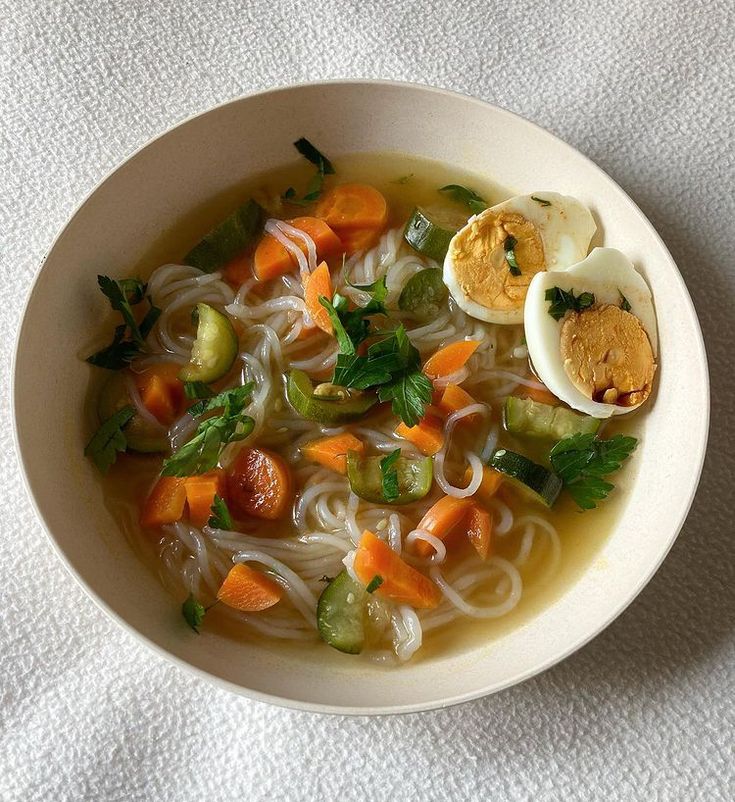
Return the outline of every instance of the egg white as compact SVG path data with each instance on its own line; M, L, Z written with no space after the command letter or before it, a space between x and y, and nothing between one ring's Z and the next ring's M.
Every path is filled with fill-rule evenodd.
M596 418L605 418L634 411L639 405L627 407L593 401L578 389L564 370L560 346L563 319L556 321L548 312L549 302L545 298L546 291L554 287L579 295L584 292L593 292L597 303L620 305L622 294L630 304L630 312L639 319L648 336L655 359L657 352L657 325L651 292L645 281L625 255L615 248L595 248L584 260L562 271L538 273L529 285L524 308L524 327L529 356L536 374L552 393L573 408Z

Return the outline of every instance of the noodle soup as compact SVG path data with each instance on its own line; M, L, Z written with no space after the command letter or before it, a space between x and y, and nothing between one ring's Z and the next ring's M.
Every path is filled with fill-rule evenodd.
M587 255L595 224L579 202L549 192L516 198L484 179L395 154L362 154L331 161L301 139L302 163L243 183L167 233L137 270L147 281L100 279L101 288L121 318L113 341L89 358L96 368L90 387L90 415L99 427L86 450L105 472L104 496L134 548L161 578L192 629L215 626L244 641L254 637L304 651L332 648L379 664L397 665L435 650L460 647L467 639L496 637L552 601L592 559L611 526L630 468L610 479L634 448L636 425L622 416L646 401L655 366L655 319L648 317L645 292L614 253L601 254L616 278L615 299L587 263L604 248ZM595 343L610 334L606 314L631 325L610 365L596 356ZM538 283L556 274L536 308L528 309ZM213 227L203 241L192 244L190 232Z

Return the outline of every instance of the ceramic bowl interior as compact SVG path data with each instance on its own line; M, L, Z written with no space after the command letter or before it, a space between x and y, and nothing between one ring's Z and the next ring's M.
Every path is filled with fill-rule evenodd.
M510 113L466 97L415 85L361 82L298 86L243 98L189 120L142 148L109 176L78 209L49 252L28 301L17 347L14 396L17 439L28 486L42 520L65 563L97 602L122 625L142 637L161 654L251 697L312 710L359 713L395 712L428 709L484 695L527 678L569 654L607 625L638 593L661 562L680 529L696 489L706 444L709 405L706 363L698 322L682 278L655 230L625 193L593 163L547 132ZM561 597L526 624L495 641L424 659L389 673L323 649L319 661L230 639L206 631L198 638L174 622L179 613L157 579L133 554L102 502L97 470L81 453L88 434L83 409L90 368L81 359L99 326L100 302L94 281L98 272L127 276L173 225L250 174L276 167L291 159L293 141L304 134L331 156L349 152L387 150L419 155L483 174L519 193L549 189L576 196L594 211L607 245L621 248L642 270L653 291L658 313L661 358L655 402L645 420L634 476L627 484L627 502L614 530L591 566Z

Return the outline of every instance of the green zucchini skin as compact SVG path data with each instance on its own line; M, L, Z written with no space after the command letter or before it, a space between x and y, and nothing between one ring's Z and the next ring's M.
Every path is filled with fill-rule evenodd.
M400 309L411 313L420 320L429 320L438 315L448 296L448 290L443 280L442 270L436 268L426 268L414 274L404 286L399 297L398 305Z
M320 595L317 606L317 623L319 635L326 643L339 651L350 654L358 654L363 650L365 639L365 612L367 597L366 589L351 577L344 569L336 578L332 579Z
M507 431L514 434L557 441L576 434L596 434L600 426L600 420L560 406L555 406L527 399L511 396L506 399L504 407L504 424Z
M416 207L408 221L404 230L404 238L414 250L438 262L443 262L451 241L458 228L448 227L437 220L437 215L433 215L420 207Z
M499 449L490 460L489 465L503 474L507 481L528 499L538 502L548 507L553 506L561 491L563 483L559 476L543 466L536 463L521 454L505 449Z
M305 372L297 369L293 369L288 373L287 384L287 396L290 403L299 414L303 417L326 425L348 423L362 418L377 402L377 396L373 393L366 392L359 396L344 400L338 400L314 395L311 380Z
M419 500L427 495L431 488L433 477L433 462L431 457L416 459L409 459L401 457L396 461L395 466L398 478L399 494L397 498L388 502L383 495L381 466L382 456L361 457L357 452L351 450L347 454L347 474L351 489L357 496L367 501L378 504L401 505Z
M203 302L196 305L198 322L196 339L192 347L190 362L182 368L179 377L182 381L211 383L224 376L231 368L237 355L239 347L238 337L230 320L225 314Z

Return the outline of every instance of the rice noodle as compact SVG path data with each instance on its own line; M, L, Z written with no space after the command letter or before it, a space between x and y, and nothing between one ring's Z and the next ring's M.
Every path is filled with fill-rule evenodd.
M510 590L505 600L495 605L480 607L470 604L461 596L460 592L445 579L438 567L432 567L429 572L432 579L439 587L446 598L452 605L466 615L476 618L496 618L509 612L518 604L522 590L522 582L519 572L513 564L501 557L493 557L486 563L489 567L498 569L510 578Z
M483 464L477 455L469 451L465 452L465 457L472 470L472 476L468 485L464 488L454 486L447 480L444 471L444 462L450 446L452 433L456 423L464 417L477 414L487 415L490 411L488 405L481 403L474 403L454 412L447 418L444 431L444 443L441 450L434 457L434 476L437 483L446 494L458 498L464 498L474 495L479 488L483 477Z

